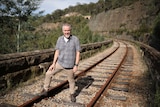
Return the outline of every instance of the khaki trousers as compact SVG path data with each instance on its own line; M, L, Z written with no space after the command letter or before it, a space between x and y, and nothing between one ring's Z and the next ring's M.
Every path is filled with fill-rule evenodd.
M65 71L63 72L67 74L67 78L69 83L69 90L70 94L74 94L75 90L75 83L73 69L67 69L63 68L60 64L56 63L56 65L55 70L51 71L48 70L45 75L44 85L44 89L47 90L49 89L51 81L53 76L55 76L55 74L63 70Z

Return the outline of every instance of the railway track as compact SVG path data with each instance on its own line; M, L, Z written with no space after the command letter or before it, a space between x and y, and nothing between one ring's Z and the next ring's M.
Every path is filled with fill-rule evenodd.
M129 93L129 87L131 83L133 67L133 51L132 47L125 43L121 42L115 42L113 46L107 51L102 52L102 53L95 57L88 59L82 63L80 64L79 69L76 73L75 75L76 83L77 88L75 96L76 96L76 101L75 103L71 102L69 97L68 90L68 81L65 79L67 78L64 72L57 74L57 76L52 80L56 82L52 82L51 87L48 93L49 96L37 95L37 93L33 93L30 89L31 93L23 93L24 96L29 96L24 100L23 98L23 101L19 101L19 104L16 104L16 106L21 107L75 107L94 107L113 106L113 103L109 103L106 101L118 102L116 101L121 102L121 105L125 105L128 100L127 94L125 93Z

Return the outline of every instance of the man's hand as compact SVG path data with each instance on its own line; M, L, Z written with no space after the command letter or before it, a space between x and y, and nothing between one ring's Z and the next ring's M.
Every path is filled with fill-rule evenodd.
M55 63L54 63L49 67L49 71L53 71L55 68Z
M78 70L78 66L74 66L73 68L73 72L76 72Z

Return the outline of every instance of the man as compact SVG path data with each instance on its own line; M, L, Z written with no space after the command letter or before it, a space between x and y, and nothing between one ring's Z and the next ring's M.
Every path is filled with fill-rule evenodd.
M59 37L56 44L54 57L53 62L50 66L47 72L46 73L45 77L44 84L43 92L47 92L49 88L51 82L52 76L56 74L58 72L62 70L66 70L64 71L67 75L67 77L69 84L69 89L71 101L74 102L76 101L74 94L75 92L75 87L74 72L76 72L77 71L80 58L80 49L81 49L80 45L79 40L76 36L72 35L71 34L71 25L69 24L63 24L62 28L63 34L63 35Z

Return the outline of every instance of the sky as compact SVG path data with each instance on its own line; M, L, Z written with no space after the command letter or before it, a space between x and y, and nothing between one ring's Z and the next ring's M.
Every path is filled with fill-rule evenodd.
M84 4L88 4L92 2L93 3L95 3L99 1L100 0L43 0L43 1L40 5L38 11L40 11L44 10L45 11L44 14L47 15L45 14L50 14L56 10L59 9L63 10L64 9L69 7L70 6L74 6L78 4L76 3Z

